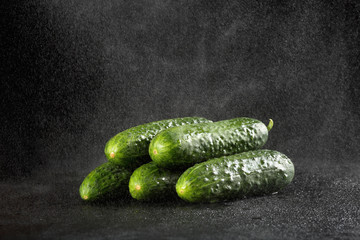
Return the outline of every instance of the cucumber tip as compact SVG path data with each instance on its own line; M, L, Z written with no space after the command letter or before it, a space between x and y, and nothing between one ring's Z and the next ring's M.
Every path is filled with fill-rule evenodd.
M114 158L115 157L115 153L113 152L111 152L110 155L111 158Z
M273 125L274 124L272 119L269 119L269 123L267 127L268 131L270 131L272 129Z
M141 188L141 186L140 185L136 185L135 188L136 190L140 190Z
M185 188L184 190L183 188L179 190L179 193L182 194L185 192Z
M158 152L155 148L153 151L154 156L155 155L159 154L158 153Z

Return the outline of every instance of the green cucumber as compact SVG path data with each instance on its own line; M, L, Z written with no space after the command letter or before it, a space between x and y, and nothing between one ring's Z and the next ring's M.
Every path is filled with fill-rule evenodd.
M163 130L173 127L177 126L207 122L213 122L204 118L196 117L187 117L183 118L170 119L154 122L147 123L142 125L136 126L119 133L110 139L106 144L104 152L108 160L113 163L126 167L132 167L136 168L146 162L150 162L150 157L146 158L145 156L148 156L148 150L151 139L157 134Z
M294 176L294 166L290 159L280 152L269 150L256 150L229 156L225 156L209 160L198 164L186 170L180 177L176 185L176 190L180 198L190 202L216 202L249 196L268 194L279 191L291 182Z
M259 120L248 118L238 118L211 123L202 123L194 125L180 126L165 130L155 136L151 142L149 148L149 152L151 159L161 167L166 168L171 168L188 167L200 162L213 158L222 156L229 155L260 148L265 144L268 138L268 132L272 126L272 120L270 120L269 129Z
M129 183L129 190L132 197L138 200L151 201L158 200L162 200L174 198L177 198L177 195L175 187L176 183L182 172L175 172L164 169L159 168L153 161L149 163L145 164L135 170L131 176Z
M89 173L82 183L79 190L81 198L86 201L90 201L102 198L112 197L119 196L128 196L128 185L129 181L132 171L128 169L112 163L106 162L93 170L93 171Z

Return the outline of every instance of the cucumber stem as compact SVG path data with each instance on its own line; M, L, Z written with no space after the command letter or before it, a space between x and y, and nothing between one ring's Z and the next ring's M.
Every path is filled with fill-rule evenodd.
M273 120L271 119L269 119L269 123L267 127L267 128L269 132L272 128L273 126Z

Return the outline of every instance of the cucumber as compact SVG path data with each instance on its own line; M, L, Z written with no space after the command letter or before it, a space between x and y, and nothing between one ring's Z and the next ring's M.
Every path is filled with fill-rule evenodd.
M154 162L150 162L141 166L134 171L130 178L129 185L129 190L132 197L138 200L151 201L164 200L166 199L177 198L177 195L175 187L176 183L182 172L174 172L164 169L160 169Z
M93 170L93 171L89 173L82 183L79 190L81 198L86 201L90 201L103 198L107 198L119 196L128 196L128 185L129 181L132 171L128 169L112 163L106 162Z
M280 152L269 150L256 150L229 156L225 156L209 160L198 164L186 170L180 177L176 185L176 190L179 197L189 202L215 202L248 196L267 194L278 191L290 183L294 176L294 166L290 159Z
M211 123L204 123L193 125L175 127L170 129L165 130L155 136L151 142L149 148L149 154L152 160L161 167L168 168L190 167L196 163L204 161L212 158L239 153L260 148L265 144L268 138L268 132L272 126L272 120L270 120L269 129L259 120L248 118L238 118Z
M183 118L170 119L154 122L147 123L142 125L136 126L119 133L110 139L106 144L104 152L108 160L113 163L126 167L131 167L135 168L138 167L144 163L151 161L150 157L146 158L145 156L148 156L148 150L151 139L157 134L163 130L173 127L183 125L200 123L207 122L213 122L204 118L196 117L187 117Z

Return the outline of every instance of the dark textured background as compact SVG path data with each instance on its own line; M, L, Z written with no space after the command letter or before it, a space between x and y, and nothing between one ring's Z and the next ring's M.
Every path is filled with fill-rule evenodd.
M44 0L1 2L1 89L0 187L1 191L0 234L8 237L21 236L50 238L59 234L67 238L89 238L108 237L139 238L147 235L172 239L193 238L250 238L267 239L360 238L360 165L359 161L360 131L360 2L355 0L259 1L73 1ZM248 199L225 204L200 206L181 203L159 204L145 204L128 201L103 206L83 205L77 194L77 188L86 174L105 160L103 150L105 142L116 133L130 127L146 122L183 116L202 116L216 121L241 116L253 117L266 122L271 117L275 123L266 147L284 152L294 161L297 172L294 182L279 195Z

